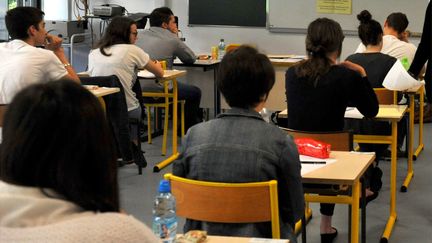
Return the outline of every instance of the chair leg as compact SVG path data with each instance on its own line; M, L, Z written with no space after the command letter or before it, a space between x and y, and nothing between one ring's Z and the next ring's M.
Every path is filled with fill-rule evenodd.
M146 105L147 115L147 125L148 129L147 127L148 139L148 143L150 144L152 143L151 132L152 131L151 128L151 113L150 106L148 105Z
M164 156L166 155L167 145L168 126L169 120L169 103L166 103L164 109L165 107L164 122L163 138L162 147L162 155Z
M181 101L181 137L184 137L185 133L185 113L184 115L185 109L184 111L185 107L185 101Z

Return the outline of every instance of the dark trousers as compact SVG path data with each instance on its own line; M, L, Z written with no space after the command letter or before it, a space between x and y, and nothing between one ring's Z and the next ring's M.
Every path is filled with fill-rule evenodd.
M185 100L185 129L186 131L192 126L202 121L202 112L199 106L201 99L201 90L197 87L193 85L185 84L178 81L178 100ZM163 87L159 84L152 80L140 80L141 84L141 90L148 92L163 92ZM144 97L143 100L144 103L150 103L163 102L162 99L156 99ZM178 114L179 122L181 114L180 109L178 109Z

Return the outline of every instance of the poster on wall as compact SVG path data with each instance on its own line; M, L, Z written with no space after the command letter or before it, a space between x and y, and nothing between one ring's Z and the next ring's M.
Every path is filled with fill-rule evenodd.
M316 9L317 13L336 14L346 14L348 15L352 14L352 0L317 0L316 3Z

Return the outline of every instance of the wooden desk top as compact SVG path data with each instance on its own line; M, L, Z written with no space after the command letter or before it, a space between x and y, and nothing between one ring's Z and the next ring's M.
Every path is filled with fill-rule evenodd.
M376 117L372 119L377 120L390 121L394 120L399 121L404 115L407 109L407 105L379 105L379 111ZM363 119L364 116L355 108L347 108L347 110L345 113L345 118L358 119ZM281 118L287 118L288 114L288 113L287 109L286 109L282 111L277 115Z
M310 172L302 176L302 183L336 184L347 184L351 185L361 177L364 173L368 167L375 159L375 155L372 153L344 152L342 151L331 151L330 158L336 159L336 162L332 163L320 168Z
M210 59L206 60L197 60L192 64L186 64L181 62L180 60L176 59L175 59L173 63L174 66L199 66L208 66L215 65L219 64L221 60L214 60Z
M407 105L379 105L379 111L377 115L374 119L375 120L390 121L399 121L404 115L407 109ZM345 118L360 119L364 117L356 108L352 109L347 108L347 110L345 113Z
M171 80L176 78L181 77L186 75L186 71L182 70L165 70L164 72L164 76L162 78L158 78L159 81L164 81Z
M111 87L113 88L105 87L98 87L100 88L88 90L92 93L97 97L100 97L115 93L120 92L120 88Z
M206 243L289 243L289 240L285 239L272 239L260 238L240 237L218 236L208 235L207 238Z

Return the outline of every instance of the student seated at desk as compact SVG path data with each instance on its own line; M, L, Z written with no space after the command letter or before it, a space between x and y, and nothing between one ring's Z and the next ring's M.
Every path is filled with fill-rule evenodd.
M111 20L103 36L99 41L97 48L92 50L89 55L88 73L92 76L103 76L116 75L119 79L123 87L125 94L129 117L140 120L142 108L132 88L137 79L137 75L138 69L146 69L152 73L157 77L162 77L164 72L161 66L156 62L151 61L149 55L140 48L134 45L137 39L137 26L134 20L125 17L116 17ZM137 147L138 142L137 133L138 126L131 123L130 135L134 145L133 150L140 153L142 149ZM133 163L135 161L124 161L125 164ZM135 156L138 158L142 156Z
M9 106L4 118L3 141L0 150L0 242L63 242L67 243L84 242L141 242L152 243L158 241L149 228L131 216L120 213L117 174L116 153L113 141L103 109L95 96L84 88L67 79L28 87L17 94Z
M288 69L286 73L286 91L288 106L288 128L305 131L341 131L344 127L344 114L347 106L356 106L365 117L374 117L378 112L378 102L375 94L369 82L364 69L360 66L348 61L338 64L337 60L341 52L344 36L339 23L327 18L320 18L313 21L308 27L306 41L306 48L308 59L295 66ZM331 221L334 209L334 204L321 204L321 242L332 242L338 231L332 226Z
M365 51L361 53L356 53L349 56L345 59L363 67L367 73L368 79L373 88L383 88L382 84L387 74L394 64L398 60L394 57L381 53L383 42L383 32L381 26L377 21L373 20L371 15L367 10L363 10L357 17L360 22L358 29L358 33L363 45L366 47ZM391 131L391 125L387 122L381 122L366 120L349 120L347 125L358 133L365 134L390 135ZM388 145L382 144L359 144L361 151L375 151L378 159L382 157L385 150L387 149Z
M167 7L155 8L150 15L150 28L143 31L140 35L140 41L138 41L137 45L147 52L153 60L165 60L167 63L167 69L172 69L174 60L177 56L183 63L190 64L196 62L196 56L192 50L178 37L179 30L175 21L175 17L172 11ZM200 108L201 94L201 90L194 85L178 82L178 100L185 100L185 129L186 131L192 126L198 123L202 122L203 114ZM162 85L158 83L142 80L141 85L143 91L152 92L159 92L163 91ZM161 99L155 100L151 98L144 98L146 102L161 102Z
M273 67L268 58L251 47L242 46L225 55L220 65L218 79L218 87L232 109L220 115L215 119L191 127L183 141L180 156L173 166L173 173L179 176L197 180L217 182L252 182L265 181L274 179L278 181L278 191L281 232L281 238L288 238L292 242L297 242L293 232L294 224L300 219L304 212L304 199L301 181L299 156L295 145L290 137L276 126L266 123L258 112L264 107L266 99L275 81L275 75ZM194 229L204 230L213 235L260 237L272 238L270 222L247 224L243 223L231 224L201 222L187 219L184 229L185 232Z

